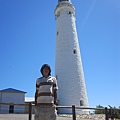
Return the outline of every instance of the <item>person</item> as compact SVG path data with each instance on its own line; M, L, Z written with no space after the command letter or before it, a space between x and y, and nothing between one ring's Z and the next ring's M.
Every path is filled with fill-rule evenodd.
M51 69L49 65L48 64L44 64L44 66L43 64L40 70L42 75L42 77L38 78L36 81L36 85L35 100L35 120L57 120L57 118L56 105L55 105L57 102L57 88L58 90L57 82L56 78L51 76Z
M111 120L114 120L115 116L114 114L114 110L112 110L111 116Z
M117 119L117 112L115 112L115 116L114 114L115 120Z

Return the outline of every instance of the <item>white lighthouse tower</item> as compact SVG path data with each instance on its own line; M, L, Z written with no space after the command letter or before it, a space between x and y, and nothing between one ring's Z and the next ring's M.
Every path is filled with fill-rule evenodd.
M82 64L81 58L80 51L77 34L76 25L75 13L75 9L70 0L58 0L58 5L57 5L55 10L56 26L56 55L55 72L58 82L58 88L59 86L58 95L58 101L60 106L72 106L72 105L84 107L88 107L88 100L86 91L86 87L84 78L84 74ZM61 108L59 112L62 113L70 113L72 112L71 109L65 109ZM84 110L80 110L76 112L84 113L88 113L89 112Z

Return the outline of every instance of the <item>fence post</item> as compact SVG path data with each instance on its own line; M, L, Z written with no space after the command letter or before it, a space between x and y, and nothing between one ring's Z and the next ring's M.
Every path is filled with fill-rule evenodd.
M76 120L76 116L75 109L75 105L72 105L72 108L73 120Z
M29 120L31 120L32 116L32 105L30 101L29 106Z
M108 117L108 110L106 106L105 108L105 120L109 120Z

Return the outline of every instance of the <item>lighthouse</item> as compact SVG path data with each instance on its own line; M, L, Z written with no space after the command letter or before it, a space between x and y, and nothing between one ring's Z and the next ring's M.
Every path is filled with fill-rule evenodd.
M80 107L88 107L88 101L86 89L84 74L83 70L81 57L80 50L77 33L76 26L75 9L70 0L58 0L58 3L54 12L55 13L56 25L56 49L55 68L55 74L58 81L58 88L59 86L58 95L58 105L61 106L70 106L74 105ZM59 113L70 113L73 111L70 109L64 108L60 108L62 109L59 109ZM86 113L90 112L87 110L83 110L80 109L76 111L79 113Z

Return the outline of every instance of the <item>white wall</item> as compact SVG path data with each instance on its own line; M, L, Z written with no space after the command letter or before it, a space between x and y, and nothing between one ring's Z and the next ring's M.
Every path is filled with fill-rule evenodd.
M0 92L0 103L2 100L1 94L2 95ZM1 104L0 106L0 114L1 112Z
M20 104L24 104L24 102L25 94L23 93L3 93L5 92L1 93L2 94L1 97L2 97L1 102L6 103L11 103ZM24 106L14 106L14 113L24 113ZM1 111L0 112L3 113L9 113L9 105L1 105Z
M58 95L59 105L64 106L71 106L73 105L80 106L80 100L82 100L84 104L83 105L84 107L88 107L88 101L87 97L86 88L84 77L84 73L83 70L81 57L80 52L79 44L77 35L76 24L76 20L74 14L75 14L75 10L73 6L68 3L70 2L60 2L62 3L58 5L55 11L56 21L56 54L55 73L57 77L58 83ZM60 113L71 113L72 111L67 109L67 110L62 108L60 111ZM75 49L75 53L74 51Z

